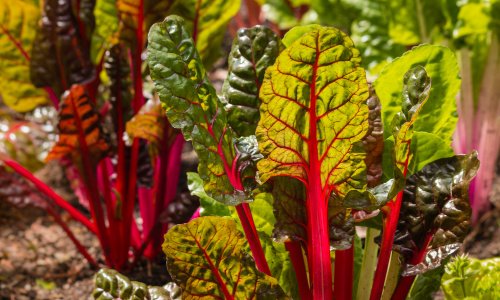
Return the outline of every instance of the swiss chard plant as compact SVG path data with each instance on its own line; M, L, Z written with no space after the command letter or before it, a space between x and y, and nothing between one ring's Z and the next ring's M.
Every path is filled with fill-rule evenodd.
M21 164L27 161L13 151L16 139L16 128L24 128L29 125L15 124L4 134L6 138L0 159L7 168L1 168L2 175L10 180L1 182L5 192L2 198L14 204L19 204L18 197L9 197L8 192L16 194L16 189L9 189L7 185L17 179L20 186L28 186L23 180L31 182L43 195L34 204L47 210L58 223L62 222L56 207L60 207L81 223L99 239L106 265L119 270L130 267L142 256L153 260L161 250L162 237L168 228L161 221L169 205L175 200L180 171L180 157L184 142L182 135L170 125L158 99L152 96L148 83L148 70L144 65L145 34L151 25L171 13L181 14L205 65L210 66L218 56L226 25L239 8L239 1L186 1L182 0L142 1L39 1L26 0L15 6L5 1L0 5L1 81L3 99L6 105L19 112L31 111L39 105L49 102L58 110L57 140L44 159L63 165L75 193L90 215L77 209L59 195L49 186L34 176L34 166ZM95 266L97 260L89 256L65 225L65 230L85 257ZM138 207L140 218L136 218L135 212ZM23 177L13 176L12 170Z
M360 54L349 37L338 29L316 25L295 27L281 40L272 31L260 26L239 31L230 54L228 76L220 96L209 82L200 56L183 18L172 16L152 26L148 38L148 63L155 88L172 126L181 130L187 140L191 140L200 158L199 175L190 174L192 192L201 197L202 207L192 222L174 227L166 234L163 246L169 271L185 298L204 296L229 299L261 298L266 299L296 298L309 299L380 299L382 295L404 300L416 276L439 266L442 260L457 250L467 231L471 212L468 202L468 187L478 168L477 154L454 156L451 146L451 134L456 120L454 95L459 81L454 55L447 48L436 46L420 46L387 66L370 88L361 64ZM362 246L355 232L358 226L367 227L370 239ZM372 238L382 230L378 243Z

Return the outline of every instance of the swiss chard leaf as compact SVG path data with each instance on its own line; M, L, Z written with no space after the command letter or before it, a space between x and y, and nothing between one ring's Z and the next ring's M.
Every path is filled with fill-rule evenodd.
M200 160L198 171L205 184L205 191L218 200L227 204L235 205L245 200L243 192L244 188L235 171L238 167L235 159L236 155L233 143L234 135L227 123L227 118L222 103L217 96L214 88L209 82L194 43L184 25L184 21L176 16L169 16L164 22L153 25L149 34L148 53L148 61L152 78L169 120L173 127L181 129L186 140L191 140Z
M367 171L367 183L368 187L375 187L380 182L382 175L382 157L384 146L383 131L383 127L381 115L381 104L373 88L370 88L370 96L367 101L367 103L369 110L369 126L368 131L363 140L364 148L366 152L365 162Z
M145 300L149 299L162 300L174 300L181 299L180 296L181 292L178 286L176 286L170 283L166 287L148 286L142 282L132 281L125 276L112 269L102 269L95 275L94 282L95 288L92 294L93 298L97 300L112 300L118 298L124 300Z
M391 128L391 123L395 115L401 110L403 86L404 74L410 69L419 65L425 69L432 81L432 85L428 102L424 107L418 119L414 125L414 131L417 132L421 131L435 134L446 142L450 140L455 130L457 118L456 109L456 101L455 97L460 87L460 82L459 71L457 61L453 52L447 48L441 46L427 45L423 45L414 48L395 60L384 68L378 78L374 83L376 93L380 100L382 105L382 117L384 128ZM387 139L391 134L390 130L386 130L383 136ZM435 111L440 111L440 114L436 114Z
M96 21L95 30L91 38L91 46L90 53L93 64L98 64L106 49L111 48L113 43L114 35L118 29L119 22L116 1L114 0L96 0L96 3L94 11Z
M239 30L233 44L228 60L228 75L224 83L223 92L225 99L228 103L226 107L228 114L228 122L236 133L240 136L248 136L254 134L259 118L259 108L260 102L258 97L265 70L274 63L276 58L283 48L280 38L269 28L261 26L256 26L252 28Z
M207 68L220 56L220 47L223 39L226 26L239 10L240 5L240 1L220 0L176 0L168 12L169 15L174 14L182 16L186 20L185 25L191 37L192 36L201 58Z
M29 67L30 55L32 43L35 37L35 31L39 16L37 1L27 1L16 1L15 6L12 2L2 1L0 4L0 87L2 95L3 102L8 106L16 111L23 112L29 111L42 104L48 102L44 90L35 88L31 82L29 76Z
M442 260L454 251L458 250L458 246L464 238L470 225L471 210L468 198L468 189L470 182L476 174L479 164L476 153L467 154L438 160L428 165L420 171L408 178L404 193L400 219L398 224L394 247L395 251L401 252L409 265L403 274L410 275L416 275L439 266Z
M31 53L30 76L34 85L38 87L52 87L58 96L65 90L69 89L72 84L77 83L81 83L90 79L94 74L94 69L90 59L90 46L88 33L92 31L94 25L91 19L81 19L73 13L80 10L86 1L73 2L68 0L61 1L57 0L48 0L44 2L42 16L42 20L36 34ZM81 6L73 8L72 4Z
M231 218L217 217L200 217L186 224L178 225L169 230L165 237L163 249L167 257L167 266L174 280L182 289L182 299L190 299L195 297L206 296L217 297L229 299L249 299L254 297L264 299L286 299L284 292L279 286L276 279L258 271L254 262L248 254L247 243L242 233L237 230L236 224Z
M99 159L105 156L110 149L107 136L102 131L100 120L100 116L96 111L92 102L86 93L84 87L79 85L74 85L64 98L59 113L59 121L58 126L59 136L57 142L47 156L46 161L68 157L72 158L75 162L82 155L83 147L88 148L89 153L94 163L97 163Z

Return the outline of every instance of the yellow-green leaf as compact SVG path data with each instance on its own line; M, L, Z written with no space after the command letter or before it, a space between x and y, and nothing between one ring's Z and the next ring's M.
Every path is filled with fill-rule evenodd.
M35 36L35 30L39 17L39 12L38 1L32 0L18 1L6 0L0 2L0 90L4 103L13 109L19 112L26 112L32 110L39 105L47 103L47 97L44 91L35 87L30 81L29 66L31 47L32 42Z
M286 299L284 292L279 286L276 279L258 271L253 260L249 254L247 243L242 233L237 230L236 223L229 217L200 217L186 224L178 225L169 230L165 237L163 249L167 257L167 267L173 279L182 289L182 299Z

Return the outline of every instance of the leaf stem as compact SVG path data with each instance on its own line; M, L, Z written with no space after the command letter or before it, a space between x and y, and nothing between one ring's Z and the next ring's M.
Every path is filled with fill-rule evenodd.
M301 244L296 241L285 242L285 249L289 252L289 256L293 266L295 273L298 285L299 295L300 293L300 298L306 300L311 298L311 292L307 275L307 272L304 261L304 257L302 251Z
M377 262L377 258L378 246L375 242L374 238L380 234L380 230L372 228L368 228L366 237L365 242L365 248L361 268L363 274L360 278L358 285L358 291L357 289L356 299L361 300L368 299L369 297L375 270Z
M63 209L75 220L79 222L87 228L91 233L97 234L97 230L95 224L93 223L64 199L53 191L50 187L43 182L37 178L29 171L22 166L17 162L9 158L1 158L2 161L16 172L35 185L37 189L49 198L57 205Z
M334 299L339 300L351 300L352 298L353 285L354 273L354 246L352 245L349 249L343 250L339 250L335 251L334 283Z
M237 204L236 209L251 251L257 267L260 271L270 276L272 276L271 272L266 259L264 253L254 222L248 203L242 203L238 205Z

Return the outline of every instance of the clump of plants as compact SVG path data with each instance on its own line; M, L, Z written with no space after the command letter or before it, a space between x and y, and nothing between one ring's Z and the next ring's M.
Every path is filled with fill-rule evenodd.
M456 59L453 53L445 47L425 45L414 48L384 68L376 81L370 85L361 66L361 56L349 37L338 29L316 25L294 27L281 39L269 29L259 26L238 31L229 58L229 71L220 96L208 80L202 61L183 19L177 16L169 16L164 22L153 25L148 36L148 62L155 89L172 126L181 130L186 140L191 140L200 160L198 172L189 175L191 192L201 198L200 216L185 224L175 226L166 234L163 249L167 257L167 269L185 298L205 296L228 299L260 298L265 299L355 299L406 298L416 278L425 278L427 272L440 267L445 259L457 251L470 225L471 210L468 199L468 188L480 165L476 153L455 156L451 148L451 139L456 121L455 97L460 84ZM364 245L357 234L357 227L368 228Z
M40 131L43 140L46 134L34 123L23 121L1 123L2 141L0 148L0 198L20 207L30 204L43 208L60 224L85 258L97 268L100 259L92 257L76 238L60 216L60 208L85 227L99 239L105 265L119 270L130 269L143 255L152 261L161 251L161 244L168 225L164 221L168 217L168 206L175 201L181 166L181 153L184 142L182 135L170 125L157 97L152 96L148 74L143 55L146 43L145 36L150 26L168 14L177 13L190 20L187 25L204 63L209 67L219 55L219 49L228 21L238 12L239 1L58 1L48 0L43 2L26 0L15 5L5 2L0 5L0 84L4 103L11 109L21 113L29 112L49 102L58 112L57 118L52 115L48 118L58 126L56 144L48 146L35 139ZM49 186L33 174L48 161L61 165L83 210L78 209L59 195Z

